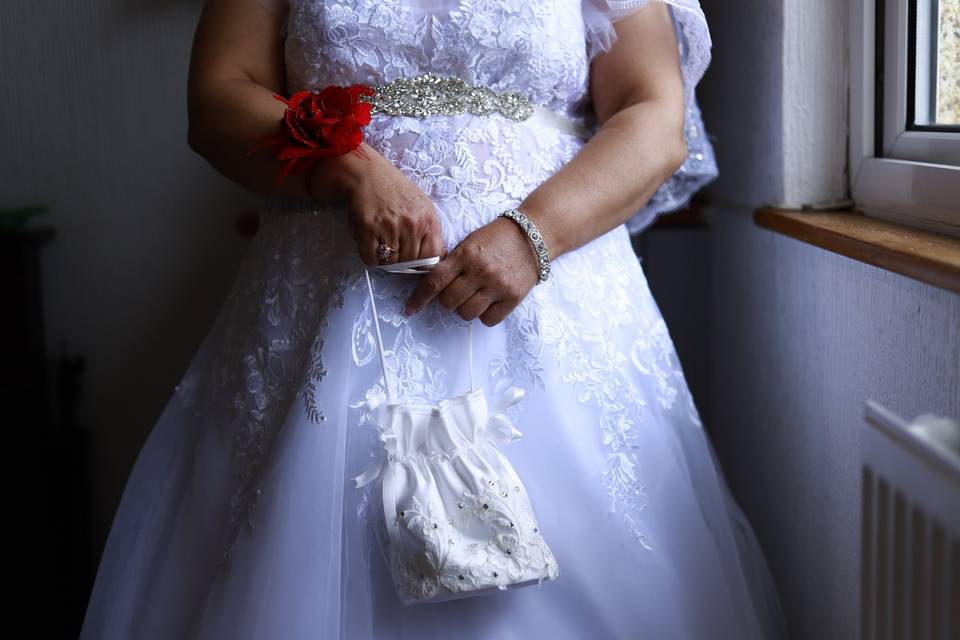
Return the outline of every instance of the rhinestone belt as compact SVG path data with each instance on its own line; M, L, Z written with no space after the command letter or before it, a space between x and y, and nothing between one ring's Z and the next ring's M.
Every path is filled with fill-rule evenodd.
M466 113L485 115L497 112L509 119L517 121L538 121L584 139L589 137L588 131L582 124L563 115L532 103L528 97L521 93L513 91L499 93L487 87L470 85L458 77L425 73L409 78L398 78L388 82L371 86L375 90L372 97L360 96L372 104L372 113L419 117L434 115L454 115Z

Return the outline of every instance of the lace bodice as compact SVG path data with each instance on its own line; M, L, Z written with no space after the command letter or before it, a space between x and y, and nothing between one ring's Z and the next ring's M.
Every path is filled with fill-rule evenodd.
M456 76L472 84L485 85L497 91L521 91L537 104L590 124L592 112L589 90L589 71L592 58L612 47L616 39L613 23L650 0L552 0L548 2L523 0L257 0L275 12L284 12L285 56L288 92L320 88L330 84L379 83L427 72ZM684 206L692 195L717 174L713 151L704 131L693 91L710 59L710 37L697 0L670 0L682 54L682 68L687 95L686 134L689 158L670 180L660 188L645 208L626 222L630 233L637 233L647 228L657 215ZM383 121L396 133L410 131L423 132L424 121L400 118Z
M548 3L523 0L463 0L440 12L425 12L406 0L291 0L286 46L288 89L292 91L334 84L377 83L427 72L454 75L472 84L485 85L497 91L518 90L528 95L534 103L571 114L584 105L588 72L584 29L579 0L558 0ZM326 55L315 55L320 48Z

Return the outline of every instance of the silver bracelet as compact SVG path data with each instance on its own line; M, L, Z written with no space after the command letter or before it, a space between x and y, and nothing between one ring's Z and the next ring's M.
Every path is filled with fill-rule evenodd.
M549 255L540 232L534 224L523 212L518 209L511 209L499 213L498 217L508 217L517 223L525 232L529 237L536 252L539 264L539 278L537 284L539 285L548 279L550 274L550 262Z

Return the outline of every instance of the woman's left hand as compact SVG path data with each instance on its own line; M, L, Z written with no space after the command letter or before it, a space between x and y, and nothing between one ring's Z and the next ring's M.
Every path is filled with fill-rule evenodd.
M539 279L539 263L527 235L515 222L504 217L498 217L467 235L453 250L419 281L408 301L405 313L411 315L425 306L435 297L448 309L454 309L465 321L479 317L486 326L494 326L505 318L525 297Z

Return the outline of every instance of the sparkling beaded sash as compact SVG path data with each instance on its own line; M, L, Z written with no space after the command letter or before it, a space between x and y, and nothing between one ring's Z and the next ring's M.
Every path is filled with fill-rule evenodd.
M400 78L384 83L371 86L375 92L372 97L360 96L372 104L372 113L420 117L435 115L455 115L465 113L486 115L497 112L507 118L517 121L537 121L586 140L590 134L583 125L561 114L532 103L526 95L513 91L499 93L487 87L471 85L456 77L424 73L410 78Z

